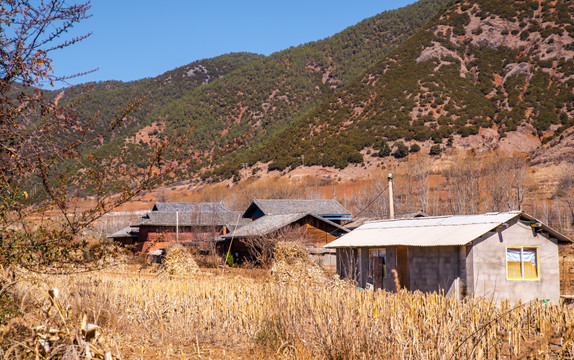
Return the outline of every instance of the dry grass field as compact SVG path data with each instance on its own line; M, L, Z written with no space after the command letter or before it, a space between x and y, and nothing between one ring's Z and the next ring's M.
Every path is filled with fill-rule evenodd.
M344 282L327 278L322 284L315 281L277 281L277 275L263 270L231 269L204 269L188 277L138 271L134 264L120 270L61 276L49 276L17 272L18 284L8 292L15 304L17 316L4 317L0 329L0 358L41 359L45 358L82 359L326 359L541 359L574 358L574 307L535 302L511 307L507 303L496 304L480 299L458 301L435 294L401 292L395 293L364 291ZM88 322L100 326L98 338L89 342L83 330ZM53 288L60 289L57 299L51 300L48 291Z
M560 287L560 291L562 295L574 295L574 247L571 245L563 245L559 247L560 276L561 282Z

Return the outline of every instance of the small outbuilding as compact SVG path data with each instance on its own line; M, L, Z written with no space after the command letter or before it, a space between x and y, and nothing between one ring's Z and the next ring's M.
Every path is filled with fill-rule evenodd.
M417 218L368 222L324 247L336 250L337 271L341 277L354 279L360 287L395 291L397 279L400 286L410 291L436 292L441 291L458 297L467 296L491 297L496 301L508 299L513 303L538 299L548 300L559 303L560 289L558 243L571 243L570 239L531 216L520 211L474 215L465 215Z
M139 235L139 228L135 227L128 226L114 233L107 236L107 237L115 242L122 244L124 246L129 246L137 243Z

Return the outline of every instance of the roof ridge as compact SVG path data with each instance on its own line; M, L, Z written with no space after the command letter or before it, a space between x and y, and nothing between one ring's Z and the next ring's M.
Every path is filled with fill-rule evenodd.
M417 221L423 221L427 220L447 218L460 217L473 217L488 216L492 216L504 214L521 214L525 212L518 210L512 210L514 211L500 212L491 212L479 214L461 214L443 215L433 216L406 218L385 219L371 220L364 223L387 222L410 221L416 220Z
M256 199L254 200L261 201L338 201L335 199Z

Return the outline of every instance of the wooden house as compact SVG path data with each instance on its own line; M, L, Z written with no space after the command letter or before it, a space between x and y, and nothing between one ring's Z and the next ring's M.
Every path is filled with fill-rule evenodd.
M354 279L360 287L396 291L395 276L401 286L411 291L419 290L425 292L441 291L457 296L479 296L492 298L496 301L508 299L513 303L539 298L558 303L560 294L558 243L571 243L568 238L524 212L516 211L476 215L427 217L369 222L324 246L337 251L337 271L341 277Z
M311 254L319 259L326 266L335 266L334 252L322 247L348 231L346 228L332 221L315 214L302 212L304 213L294 213L262 216L257 218L250 223L237 228L233 231L220 237L219 248L224 252L229 251L237 257L239 262L246 260L253 260L252 247L256 247L265 239L278 239L283 238L290 241L298 241L309 248Z
M346 209L335 199L323 200L324 199L316 200L270 199L254 199L244 213L242 217L255 220L264 216L275 215L298 214L306 213L315 215L335 223L340 224L352 220L350 212Z
M225 211L193 211L189 212L183 211L167 211L153 210L144 215L136 222L130 225L139 229L137 242L133 246L134 252L141 252L145 253L166 247L177 242L196 247L203 251L207 251L214 242L220 235L224 235L239 225L251 222L251 219L245 219L241 217L242 212L230 211L225 209Z

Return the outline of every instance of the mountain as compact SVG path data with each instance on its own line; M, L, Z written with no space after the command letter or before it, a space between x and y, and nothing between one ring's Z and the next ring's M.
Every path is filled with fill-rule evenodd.
M535 143L527 149L533 150L541 144L551 143L556 147L566 137L571 139L574 122L574 1L514 1L477 0L461 1L438 13L429 23L363 74L338 89L335 94L260 149L242 158L242 163L271 162L270 168L279 170L300 165L303 154L307 165L332 166L342 168L351 163L363 163L366 148L375 155L388 156L393 150L396 157L408 156L408 144L422 144L428 152L432 143L437 154L445 147L468 143L483 149L493 149L502 145L507 139L522 134L515 141L523 143L529 139ZM530 152L536 157L547 151Z
M86 117L103 107L102 118L106 119L127 100L136 97L146 96L142 109L131 115L137 119L118 133L96 152L111 157L119 156L124 145L138 141L153 141L167 137L179 140L181 149L190 155L176 176L182 178L213 163L222 164L236 163L243 152L259 148L298 122L336 92L398 46L423 25L446 4L448 0L422 0L417 3L367 19L329 38L295 47L265 57L248 54L240 54L202 61L165 74L157 78L128 83L107 82L96 84L82 106ZM141 159L141 153L126 153L115 163L125 163L137 166ZM213 71L206 63L216 61L233 63L223 71L207 78ZM64 96L64 101L76 101L80 91L78 86ZM220 174L225 177L231 176L236 169Z
M99 117L101 126L114 117L120 107L126 107L126 102L138 99L143 99L142 104L130 115L136 120L120 132L114 134L117 136L124 135L134 128L140 128L151 112L214 80L218 79L243 66L264 56L250 53L232 53L213 58L200 60L167 72L154 78L147 78L131 82L107 81L74 86L61 91L51 91L52 98L57 96L62 104L79 103L78 107L83 118Z
M86 118L100 110L105 120L128 99L145 97L143 106L133 114L129 124L113 134L95 153L110 160L107 166L143 166L146 152L132 144L151 144L160 139L176 139L185 158L173 174L176 181L197 177L219 179L238 177L242 165L269 164L268 170L292 169L300 165L304 155L305 164L340 168L365 162L365 157L404 157L417 150L436 156L449 147L483 151L501 148L510 152L520 151L529 155L533 164L573 159L569 144L574 143L574 50L573 1L513 1L477 0L469 1L423 0L404 8L379 14L326 39L287 49L269 56L241 53L196 62L154 78L127 83L113 82L97 83L89 94L79 86L66 91L61 100L71 102L86 97L81 108Z

